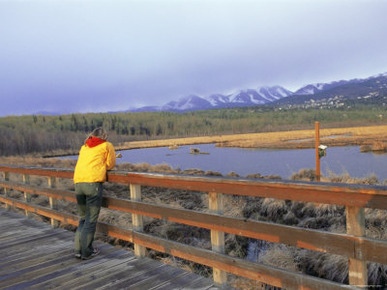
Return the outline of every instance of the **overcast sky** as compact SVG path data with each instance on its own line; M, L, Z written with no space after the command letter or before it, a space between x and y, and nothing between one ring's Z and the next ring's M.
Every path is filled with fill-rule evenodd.
M191 94L206 96L215 93L229 93L238 90L263 86L280 85L292 91L310 83L327 82L343 79L361 78L387 72L387 0L269 0L265 1L229 0L137 0L88 0L0 0L0 116L19 114L30 114L42 111L61 112L83 112L121 110L148 105L161 105Z

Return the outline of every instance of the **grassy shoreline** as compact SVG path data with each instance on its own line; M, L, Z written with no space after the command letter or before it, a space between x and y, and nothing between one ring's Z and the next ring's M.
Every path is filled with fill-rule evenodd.
M273 132L255 133L220 135L193 137L176 138L157 140L151 140L124 142L114 145L117 151L137 149L161 147L207 144L215 144L219 147L259 148L282 149L299 149L314 148L315 144L315 130L293 130L291 131L283 131ZM353 127L320 129L320 143L329 146L348 146L353 145L364 146L368 146L370 151L377 147L379 151L387 151L387 125L380 125L376 126ZM48 152L42 157L52 157L73 155L77 155L79 151L67 150L60 150L56 151Z

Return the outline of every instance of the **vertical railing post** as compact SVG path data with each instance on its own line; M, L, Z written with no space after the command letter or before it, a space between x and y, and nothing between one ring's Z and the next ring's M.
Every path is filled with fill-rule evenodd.
M218 253L225 253L225 236L224 232L217 231L215 230L211 230L211 238L212 250ZM214 192L209 192L209 210L213 213L223 214L223 194L218 193ZM216 268L213 268L213 279L216 284L223 285L227 284L227 274L226 272Z
M9 172L3 172L3 177L5 181L9 181ZM9 195L9 190L6 188L4 188L4 193L5 197L8 197ZM11 206L8 204L6 204L6 209L9 210L11 209Z
M49 197L49 202L50 208L55 210L59 207L57 205L57 201L55 198L51 197ZM54 177L48 177L48 187L51 188L56 188L56 178ZM55 228L56 227L58 226L58 222L53 218L51 218L51 226Z
M31 195L29 193L25 192L24 193L24 199L26 203L30 203L31 201ZM30 176L26 174L23 174L23 183L26 184L30 184ZM31 215L31 213L27 210L25 210L25 215L28 217L32 216Z
M320 157L319 153L320 139L320 125L318 121L316 121L315 124L315 151L316 169L316 173L315 171L316 177L316 181L320 181Z
M143 216L141 215L136 214L132 214L132 223L133 231L142 232L143 232ZM131 200L136 201L141 201L141 186L136 184L130 184L130 196ZM145 255L145 247L138 244L134 243L134 251L136 256L139 257L144 257Z
M367 262L362 259L362 249L359 247L355 248L356 257L359 257L359 259L353 258L349 258L349 284L355 286L362 287L366 287L368 282L367 269ZM348 206L346 208L346 218L347 234L353 235L359 237L365 236L365 219L364 208Z

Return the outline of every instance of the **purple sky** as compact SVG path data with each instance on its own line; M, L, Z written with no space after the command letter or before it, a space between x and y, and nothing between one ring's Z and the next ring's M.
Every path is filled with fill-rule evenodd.
M291 0L248 1L244 0L140 0L136 1L126 0L0 0L0 91L1 103L0 116L36 113L42 111L61 112L65 113L121 110L148 105L160 105L190 94L205 96L215 93L230 93L239 89L256 88L260 86L281 85L290 90L294 91L306 84L344 79L361 78L387 72L387 21L385 16L387 1L381 0Z

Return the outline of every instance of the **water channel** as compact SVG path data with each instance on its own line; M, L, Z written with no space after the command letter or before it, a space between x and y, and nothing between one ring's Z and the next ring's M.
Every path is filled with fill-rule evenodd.
M227 148L217 147L213 144L203 144L205 145L183 146L172 150L165 147L129 150L121 151L123 158L117 160L118 163L148 163L152 165L161 164L167 164L173 168L180 168L181 170L192 169L200 169L206 171L215 171L224 175L234 172L242 176L258 173L262 175L276 175L280 176L284 179L288 179L293 174L297 172L301 169L315 169L315 149L309 149L283 150L257 149ZM347 146L343 147L331 147L327 149L327 156L321 158L321 174L327 176L331 173L337 175L348 174L352 177L361 178L375 175L380 182L387 178L387 154L361 153L359 146ZM190 154L190 147L198 148L202 154Z

